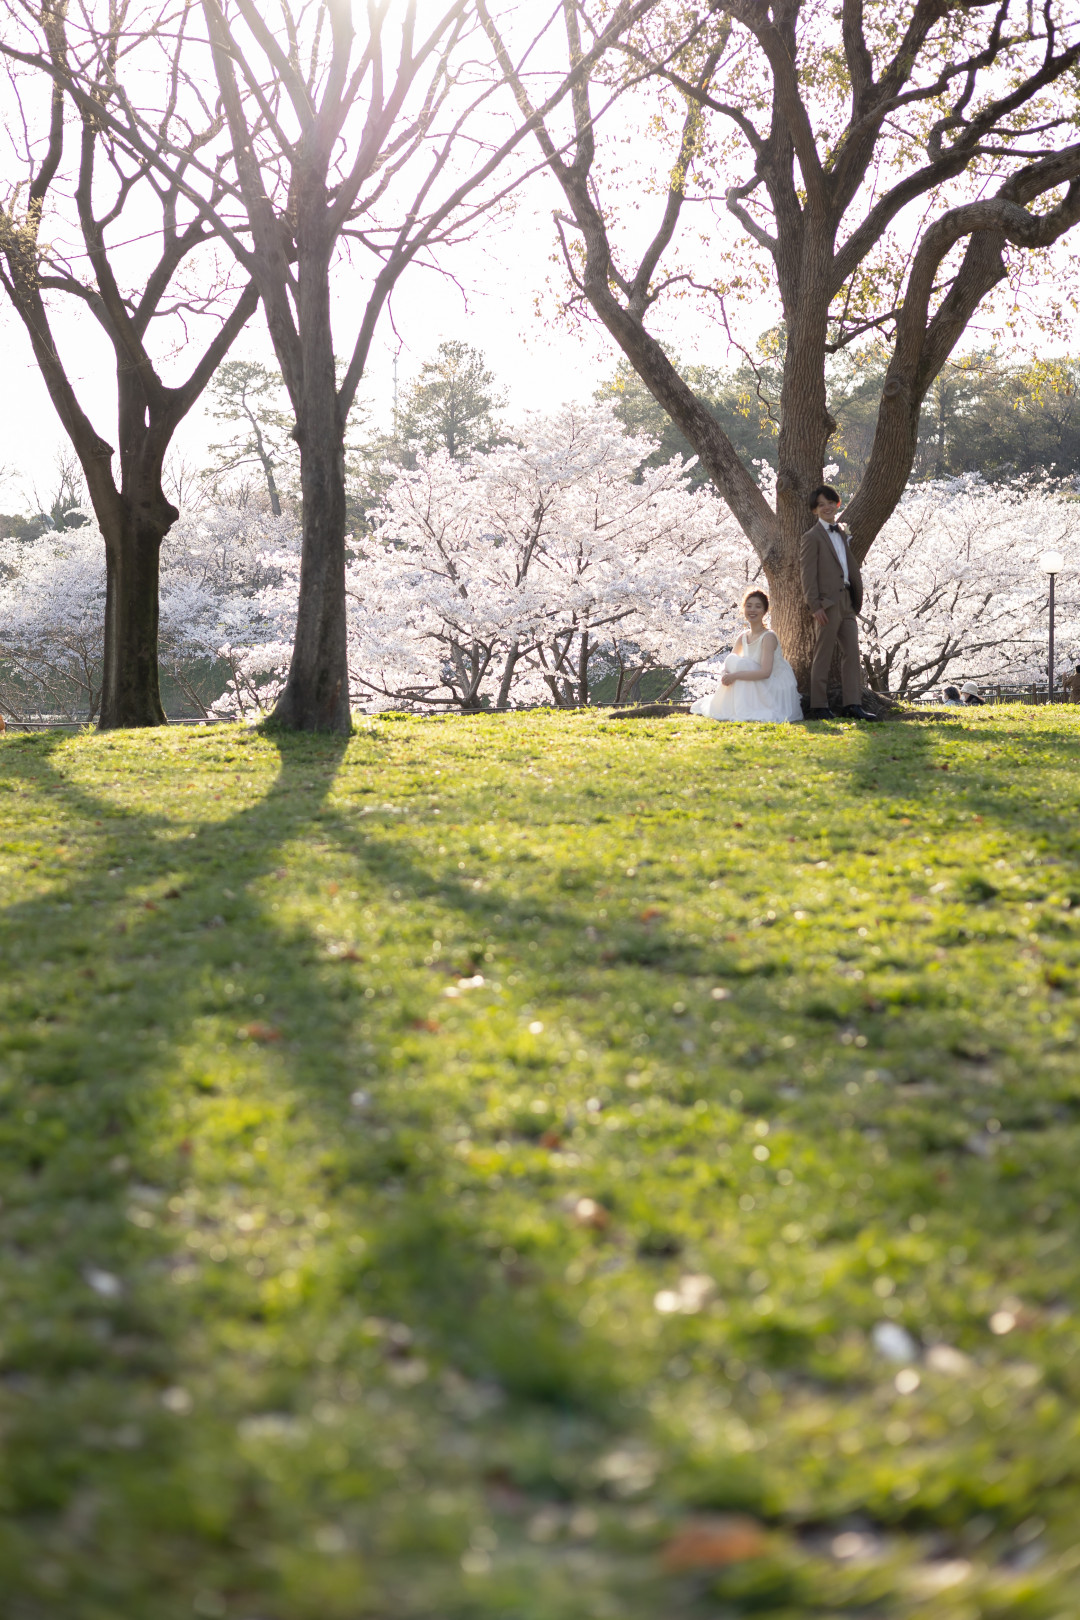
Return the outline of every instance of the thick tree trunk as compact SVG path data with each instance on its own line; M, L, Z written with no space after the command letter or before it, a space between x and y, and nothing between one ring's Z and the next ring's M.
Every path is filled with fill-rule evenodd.
M798 542L779 546L765 568L771 607L770 623L779 640L782 651L792 666L800 692L809 694L809 673L814 644L814 627L803 597ZM808 521L803 524L803 531L810 526Z
M828 411L824 370L828 305L828 271L831 260L831 235L808 222L794 273L782 277L787 328L777 445L778 473L776 487L778 545L764 560L772 595L771 623L795 672L800 691L807 695L815 629L803 596L800 561L801 537L814 521L810 506L811 493L821 482L828 441L838 424Z
M166 722L159 691L158 658L159 599L158 594L160 549L166 528L124 514L105 536L107 572L104 657L99 730L162 725Z
M770 622L779 639L782 651L792 666L800 692L808 694L810 665L814 644L814 627L804 598L801 574L801 537L813 521L809 511L808 498L810 491L820 479L820 463L812 479L804 473L790 488L777 493L779 539L763 564L768 585L771 609Z
M333 412L307 410L301 438L301 484L303 511L301 565L296 634L287 682L272 715L275 723L289 729L348 734L351 728L348 681L345 577L345 537L346 515L343 436L338 425L335 392L331 384L327 402Z
M294 405L299 446L302 505L302 546L296 634L287 682L272 715L274 723L287 729L348 734L351 729L348 680L345 569L346 494L344 441L345 429L338 402L329 294L329 250L322 240L325 233L326 191L317 170L300 189L298 288L298 364L285 368L284 357L291 353L288 332L271 329Z

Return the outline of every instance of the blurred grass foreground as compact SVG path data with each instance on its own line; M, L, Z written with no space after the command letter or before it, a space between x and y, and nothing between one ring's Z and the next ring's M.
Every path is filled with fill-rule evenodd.
M1078 1248L1080 855L1074 710L1001 708L874 727L721 728L695 719L624 722L597 713L365 720L349 742L216 728L70 737L10 735L0 743L3 909L0 1045L0 1612L5 1620L656 1620L753 1616L1072 1620L1080 1613L1080 1252Z

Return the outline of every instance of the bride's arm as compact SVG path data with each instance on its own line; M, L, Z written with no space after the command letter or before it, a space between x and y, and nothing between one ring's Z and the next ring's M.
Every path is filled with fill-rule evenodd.
M763 636L760 667L755 670L738 671L734 678L739 680L754 681L760 681L768 679L773 671L774 655L778 645L778 639L774 632L769 631Z
M726 688L734 684L736 680L742 678L740 674L725 670L721 677L721 685ZM736 638L732 647L732 655L740 655L743 647L744 634L740 633Z

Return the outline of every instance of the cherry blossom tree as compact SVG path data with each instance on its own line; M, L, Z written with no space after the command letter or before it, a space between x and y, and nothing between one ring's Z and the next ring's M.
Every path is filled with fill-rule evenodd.
M106 562L102 538L95 525L87 524L75 528L48 531L32 543L11 539L0 542L0 709L16 721L44 712L95 719L100 709L103 671Z
M1071 490L1042 484L990 485L975 476L912 485L884 527L866 568L862 642L870 686L902 698L922 695L946 680L995 679L1006 681L1045 680L1047 581L1037 565L1043 551L1060 550L1066 562L1058 589L1057 616L1060 647L1076 646L1080 628L1080 504Z
M733 605L750 556L726 508L705 490L690 491L687 465L679 457L658 468L642 468L655 443L623 432L610 405L530 416L515 442L458 462L442 451L399 473L387 491L373 531L350 567L350 660L354 695L381 701L424 703L467 710L542 700L569 708L589 703L597 678L616 668L626 674L666 666L673 690L696 662L714 653L731 632Z
M218 718L265 713L279 694L294 635L301 539L299 523L292 516L271 511L266 501L221 502L180 517L163 574L162 611L162 666L196 709ZM210 667L218 678L214 689L207 692L205 671ZM225 693L217 691L223 670L228 671ZM199 665L202 679L192 678Z
M177 523L161 569L160 668L175 680L195 713L214 713L225 670L241 697L224 711L245 714L259 707L260 692L288 660L294 626L300 538L296 523L251 504L219 505L184 514ZM17 721L44 714L94 720L99 712L105 663L107 562L102 535L94 522L81 527L47 533L31 544L16 540L0 541L0 709Z
M714 661L734 640L740 591L759 576L757 557L727 510L707 489L691 489L691 466L680 458L647 468L656 441L623 433L607 405L530 417L512 443L458 462L442 451L393 477L373 529L354 541L348 568L350 701L357 708L479 709L547 705L576 708L597 701L598 686L618 703L632 697L643 672L662 669L669 693L683 683L696 695L718 679ZM1071 489L1050 484L994 486L969 478L912 486L885 526L867 568L863 640L869 683L900 698L920 697L947 680L1022 682L1045 679L1047 585L1037 559L1045 549L1061 550L1066 563L1058 582L1058 644L1071 663L1080 647L1080 503ZM195 712L211 718L259 718L272 710L288 677L297 617L303 536L295 517L274 515L264 497L188 508L174 527L161 574L161 663ZM101 700L106 563L100 533L90 522L34 541L0 541L0 710L17 721L41 713L93 719ZM771 473L761 467L762 489L771 496Z

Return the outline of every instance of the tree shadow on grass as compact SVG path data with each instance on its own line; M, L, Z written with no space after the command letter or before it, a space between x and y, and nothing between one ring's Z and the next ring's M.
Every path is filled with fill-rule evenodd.
M327 952L306 921L280 921L253 886L267 879L290 840L309 835L318 816L324 837L344 840L378 891L407 880L465 915L478 915L477 896L325 811L325 796L345 744L333 739L271 738L281 761L275 782L257 802L178 840L170 816L121 809L66 778L56 739L39 739L3 761L75 822L101 822L95 871L57 877L47 897L8 906L0 925L14 945L3 1066L7 1318L0 1405L7 1408L12 1536L0 1572L21 1620L49 1616L60 1602L66 1618L190 1614L193 1590L265 1591L275 1536L295 1543L346 1465L323 1458L299 1464L299 1500L281 1501L255 1461L237 1458L236 1422L269 1410L283 1435L308 1433L312 1392L343 1372L385 1382L383 1343L362 1327L370 1311L389 1305L475 1380L498 1375L527 1399L602 1408L616 1386L552 1292L510 1298L476 1237L483 1215L459 1202L423 1112L376 1084L373 1114L358 1116L347 1103L363 1046L375 1046L377 1076L393 1074L392 1046L409 1014L410 992L400 988L369 1043L361 1028L369 1004L354 966L336 986L328 981ZM334 1194L336 1240L325 1261L309 1265L293 1231L317 1247L320 1211L279 1205ZM404 1486L398 1466L367 1460L345 1492L390 1498ZM278 1234L269 1265L236 1232L236 1211ZM268 1163L279 1132L298 1145L295 1172ZM279 1611L288 1616L340 1612L318 1594ZM486 896L479 911L515 912L513 902ZM581 925L564 909L544 922L567 930ZM423 1391L399 1397L398 1406L423 1406Z
M251 1150L260 1079L287 1092L298 1081L317 1133L326 1096L338 1102L347 1064L347 1030L338 1004L322 996L313 943L302 926L279 926L250 888L271 870L283 844L310 831L346 745L339 739L275 738L281 766L274 784L254 805L163 846L159 835L176 830L168 816L121 809L67 779L54 757L61 739L37 737L31 749L5 747L2 763L78 824L92 817L100 825L95 872L58 875L47 896L7 906L0 921L8 942L8 1007L0 1040L5 1248L5 1333L0 1404L8 1408L9 1567L0 1581L29 1617L52 1612L50 1580L71 1583L72 1616L114 1601L122 1614L192 1612L187 1554L199 1565L229 1517L229 1434L205 1421L193 1448L183 1366L199 1365L200 1315L220 1311L243 1322L257 1292L204 1256L228 1197L257 1203L267 1180ZM189 1230L209 1243L189 1251L164 1206L200 1184L204 1155L210 1175L208 1201L195 1201ZM236 1025L256 1013L256 997L284 1027L258 1054L235 1038ZM230 1093L237 1118L212 1128L204 1147L205 1109L220 1091ZM298 1010L324 1035L318 1052L298 1049L288 1022ZM192 1030L225 1020L224 1040L184 1062ZM200 1486L196 1475L212 1456L221 1459L220 1476Z

